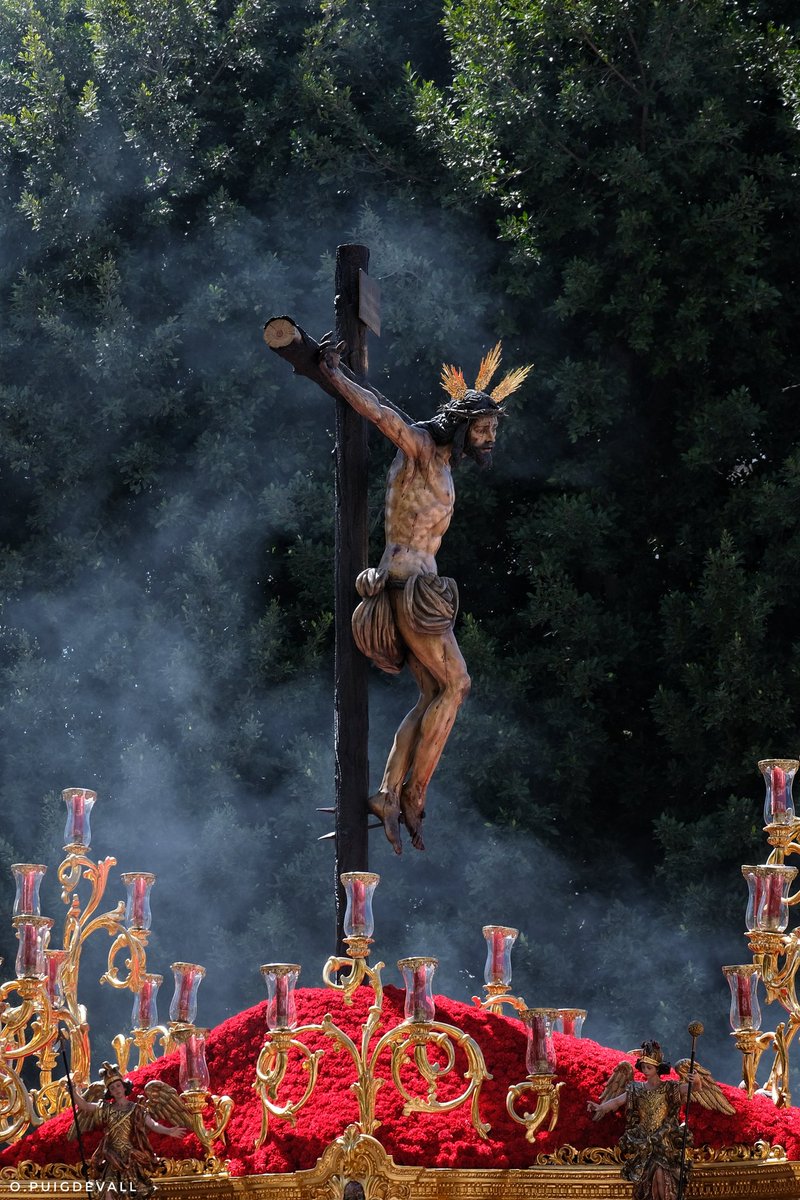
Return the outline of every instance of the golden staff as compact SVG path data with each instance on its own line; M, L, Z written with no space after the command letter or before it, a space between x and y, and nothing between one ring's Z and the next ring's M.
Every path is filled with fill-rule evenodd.
M688 1027L688 1031L692 1038L692 1042L687 1085L687 1092L685 1106L684 1124L678 1186L676 1200L683 1200L683 1196L686 1179L686 1156L688 1136L688 1115L692 1084L691 1077L694 1072L695 1062L696 1039L704 1033L704 1026L699 1022L691 1022Z

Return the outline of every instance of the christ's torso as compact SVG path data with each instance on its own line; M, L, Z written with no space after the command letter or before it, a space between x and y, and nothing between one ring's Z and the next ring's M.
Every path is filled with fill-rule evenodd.
M385 507L385 525L386 547L380 564L394 578L407 578L412 575L437 572L435 556L453 515L455 495L449 458L449 447L435 447L429 456L410 458L401 450L397 453L388 474Z

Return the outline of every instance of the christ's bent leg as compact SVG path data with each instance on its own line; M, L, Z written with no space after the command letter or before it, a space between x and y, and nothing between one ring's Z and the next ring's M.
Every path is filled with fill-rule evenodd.
M409 650L435 681L438 692L428 705L422 717L410 767L410 774L401 791L400 802L403 818L415 848L424 849L421 831L427 786L441 756L459 708L470 689L470 681L465 662L451 628L441 635L418 634L407 622L400 606L395 604L395 616L399 632Z
M401 816L400 789L412 763L424 714L439 690L432 674L409 652L407 664L420 689L420 694L416 703L406 716L397 731L389 754L380 788L368 801L369 809L381 819L388 839L398 855L402 852L399 824Z
M422 834L422 822L424 818L427 787L443 751L459 709L470 689L470 680L465 670L463 675L449 682L429 706L422 720L419 736L409 778L403 786L400 797L400 803L404 822L408 829L412 844L417 849L424 849Z

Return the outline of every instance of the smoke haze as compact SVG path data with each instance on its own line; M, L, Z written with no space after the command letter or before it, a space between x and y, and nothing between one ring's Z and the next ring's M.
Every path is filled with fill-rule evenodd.
M372 348L372 378L401 406L422 419L438 404L437 365L445 359L473 369L505 320L503 298L490 287L494 246L464 242L459 219L433 214L424 225L369 208L351 213L355 225L315 231L303 257L275 254L276 222L212 208L188 238L126 252L118 270L107 267L105 316L79 319L55 304L50 318L76 376L78 409L20 414L20 443L32 461L16 475L24 535L4 563L7 754L0 768L6 858L48 862L42 911L61 920L57 881L64 816L58 793L67 786L97 789L92 854L116 856L119 869L156 872L148 969L165 975L160 1012L166 1018L174 959L204 964L197 1022L212 1025L262 998L260 962L300 961L303 984L314 985L334 939L332 844L316 841L329 822L314 810L332 803L332 687L325 646L331 602L331 404L264 351L259 332L266 317L287 311L316 335L331 325L332 248L338 240L361 237L373 247L373 272L384 285L384 340ZM723 1079L736 1080L737 1067L727 1042L725 986L718 966L737 957L738 917L730 915L731 938L695 938L663 919L657 878L619 853L613 870L625 874L624 902L593 893L593 864L571 862L568 828L557 851L527 833L490 827L474 807L451 746L431 789L425 853L394 857L379 830L372 834L371 866L383 875L376 897L376 954L390 964L408 954L435 954L441 961L435 989L465 1000L482 989L485 923L512 924L522 931L514 956L514 989L531 1004L588 1007L587 1035L624 1048L658 1035L674 1055L686 1051L685 1024L699 1016L707 1028L702 1057ZM492 503L510 480L546 475L549 439L533 424L498 447L491 496L464 470L457 481L464 495L440 565L469 537L469 505ZM85 954L81 993L94 1027L94 1061L108 1056L110 1036L128 1023L132 997L95 987L107 948L99 935ZM408 685L372 679L372 780L378 779L394 728L413 697ZM387 450L373 440L373 541L380 542L380 492ZM703 1011L674 1011L663 998L665 979L704 1001ZM59 422L84 428L78 461L62 462ZM288 595L305 615L294 629L274 601ZM480 588L464 580L465 609L480 612ZM485 717L479 688L468 703L474 726ZM3 938L7 964L16 949L8 931ZM121 885L109 889L108 909L122 896ZM56 497L48 487L54 471L63 484ZM30 565L36 554L49 563L44 574ZM1 895L9 915L11 891L7 877ZM506 580L482 581L502 596Z

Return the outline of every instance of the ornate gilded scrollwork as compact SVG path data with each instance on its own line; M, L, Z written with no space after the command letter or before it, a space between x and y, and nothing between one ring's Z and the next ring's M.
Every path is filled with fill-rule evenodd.
M124 1074L128 1072L131 1051L135 1048L138 1054L136 1069L150 1064L156 1060L156 1043L160 1041L162 1053L168 1053L174 1046L170 1030L161 1024L149 1028L132 1030L129 1035L119 1034L112 1039L112 1044L120 1071Z
M764 811L765 831L771 850L765 863L742 866L742 872L748 885L747 940L752 962L723 968L731 989L731 1023L735 1044L742 1054L744 1087L751 1098L757 1088L756 1074L763 1054L769 1049L773 1054L767 1079L760 1091L769 1096L778 1107L790 1106L789 1067L789 1049L800 1027L800 1000L797 994L797 977L800 966L800 929L787 930L791 908L800 903L800 889L790 895L790 889L798 873L797 868L786 863L786 859L800 854L800 825L792 796L792 784L800 762L792 759L765 759L758 764L766 785ZM761 1031L761 1016L757 993L759 980L763 983L767 1003L778 1003L787 1012L787 1020L771 1031Z
M555 1128L559 1115L559 1091L564 1085L563 1081L555 1084L551 1076L531 1076L524 1082L510 1086L506 1099L506 1107L509 1114L514 1121L526 1127L526 1140L533 1142L535 1135L548 1119L547 1130L551 1131ZM515 1105L525 1092L532 1092L536 1098L536 1105L533 1112L517 1113Z
M405 1102L404 1112L447 1112L469 1102L472 1124L481 1137L486 1137L490 1127L480 1119L478 1107L481 1084L490 1077L482 1053L473 1039L456 1027L433 1020L426 989L433 959L408 959L397 965L413 973L418 989L412 1015L373 1041L381 1020L383 1005L382 962L373 967L367 961L372 938L359 933L346 937L347 957L330 957L323 968L323 981L349 1004L357 987L367 981L374 997L362 1026L359 1045L327 1013L319 1024L295 1025L293 991L300 968L292 964L267 964L262 968L270 993L268 1008L269 1033L258 1058L254 1085L262 1104L262 1126L255 1145L262 1145L267 1136L270 1115L295 1124L297 1116L312 1095L318 1081L323 1050L310 1050L304 1039L317 1035L331 1040L353 1060L355 1078L351 1088L359 1104L359 1131L370 1136L379 1126L375 1113L376 1094L383 1081L375 1071L383 1052L391 1049L391 1079ZM299 1055L308 1077L301 1097L283 1103L277 1098L292 1054ZM459 1049L467 1059L466 1088L456 1097L443 1101L437 1097L438 1081L454 1068ZM425 1096L412 1094L401 1072L406 1062L413 1062L425 1087ZM365 872L363 877L373 884L377 877Z
M567 1144L552 1153L541 1153L536 1156L535 1162L537 1166L574 1166L583 1165L606 1166L621 1164L623 1160L620 1147L592 1147L581 1150L577 1149L571 1145Z
M67 845L57 873L66 910L61 950L46 949L53 921L39 914L38 887L46 868L40 864L16 864L12 869L18 880L13 922L20 945L17 961L17 977L0 987L0 1142L15 1142L30 1127L64 1110L70 1102L64 1078L54 1079L58 1064L57 1048L62 1037L69 1041L72 1076L78 1089L89 1083L91 1056L86 1010L77 997L83 947L93 934L103 929L112 939L106 970L99 982L137 993L145 973L149 918L138 922L127 920L124 900L105 913L98 913L115 859L111 856L95 862L88 855L89 815L96 796L86 789L68 789L63 793L68 808ZM140 1062L151 1061L154 1038L150 1031L134 1031L133 1042L140 1050ZM38 1086L30 1087L23 1082L23 1063L34 1059L38 1072ZM77 891L81 883L89 885L89 895L82 907ZM131 1043L116 1038L126 1063ZM123 972L116 963L123 951L127 956Z
M261 1145L267 1140L269 1115L287 1120L292 1126L296 1126L296 1114L302 1109L313 1091L316 1084L322 1050L310 1051L304 1043L282 1030L277 1030L262 1048L256 1067L256 1087L262 1103L262 1125L256 1145ZM300 1098L282 1105L278 1103L277 1096L287 1070L291 1050L301 1056L308 1078L305 1091Z
M209 1153L214 1141L225 1142L225 1132L234 1108L234 1101L228 1096L216 1096L202 1089L182 1091L181 1099L189 1111L192 1129ZM207 1127L203 1118L204 1110L211 1106L213 1117L211 1125Z

